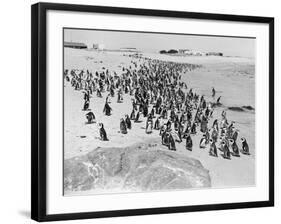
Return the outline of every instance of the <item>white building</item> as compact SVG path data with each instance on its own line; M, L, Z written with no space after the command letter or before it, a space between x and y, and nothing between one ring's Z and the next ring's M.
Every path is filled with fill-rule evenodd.
M105 49L105 45L103 44L95 44L94 42L93 47L93 49L96 50L104 50Z
M179 53L182 54L190 56L206 56L206 53L204 52L194 50L190 49L179 49Z

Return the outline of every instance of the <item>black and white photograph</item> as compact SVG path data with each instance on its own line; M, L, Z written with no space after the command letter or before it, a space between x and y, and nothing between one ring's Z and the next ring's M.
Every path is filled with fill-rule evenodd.
M163 33L136 31L90 29L63 27L63 34L63 107L63 196L169 191L195 190L204 188L212 193L212 189L248 187L256 187L256 166L255 139L256 125L255 101L256 37L223 36L182 33Z

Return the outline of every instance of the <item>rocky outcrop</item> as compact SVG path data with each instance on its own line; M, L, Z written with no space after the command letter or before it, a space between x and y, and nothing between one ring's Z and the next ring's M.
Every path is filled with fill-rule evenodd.
M148 191L159 190L180 189L195 188L210 187L211 183L209 171L204 168L199 161L167 150L166 148L160 149L162 146L155 144L137 144L130 147L122 148L98 148L85 155L67 159L64 164L64 188L66 192L93 190L108 190L129 191Z

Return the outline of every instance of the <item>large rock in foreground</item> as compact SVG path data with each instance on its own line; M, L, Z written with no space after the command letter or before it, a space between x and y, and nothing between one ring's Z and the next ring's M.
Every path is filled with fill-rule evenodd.
M86 191L91 190L113 192L117 191L121 192L163 190L210 187L211 183L209 171L204 168L198 160L187 157L168 150L160 150L162 146L149 144L138 144L133 146L124 148L98 148L87 154L66 160L64 164L64 186L65 192Z

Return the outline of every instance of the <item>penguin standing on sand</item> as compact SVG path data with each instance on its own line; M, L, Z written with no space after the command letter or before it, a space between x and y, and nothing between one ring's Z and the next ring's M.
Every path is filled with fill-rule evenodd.
M233 131L231 138L235 141L237 140L238 134L238 130L237 129Z
M206 144L208 144L210 139L210 135L209 131L211 131L207 129L205 133L206 140Z
M226 121L226 111L224 109L221 114L223 121L225 119Z
M148 108L147 104L144 104L143 107L143 116L146 117L147 117L148 113Z
M135 120L135 110L133 109L130 115L130 120Z
M88 101L89 100L90 96L89 92L84 92L84 100Z
M247 142L245 138L243 137L241 138L242 144L242 148L241 153L248 155L250 155L249 151L249 147Z
M146 127L146 134L151 134L152 132L153 124L152 120L149 119L147 122Z
M178 139L175 141L182 142L183 134L183 129L182 125L180 125L177 131L177 133Z
M137 112L134 122L137 123L135 122L139 122L140 112Z
M154 119L155 117L155 113L154 108L152 108L150 114L151 114Z
M132 125L131 121L128 115L125 115L125 122L128 129L131 129Z
M218 156L217 153L217 149L215 143L211 138L210 140L210 144L209 155L217 157Z
M188 132L186 139L186 149L190 151L192 151L193 143L190 135Z
M196 124L194 122L191 127L191 131L190 129L191 133L192 134L196 134Z
M100 97L101 99L102 95L100 89L97 89L97 97Z
M159 130L160 126L160 123L159 118L158 116L155 122L154 127L155 130Z
M100 137L102 141L108 141L107 135L105 130L104 127L103 123L101 123L99 124L100 130L99 128Z
M127 134L127 129L126 124L123 118L121 118L120 123L120 132L123 134Z
M238 147L236 143L233 139L229 139L229 144L232 150L232 155L235 156L239 157L240 155L239 156L239 151Z
M215 97L216 92L213 86L212 88L212 97Z
M224 159L230 159L230 153L228 145L227 146L226 141L222 141L222 147L223 155L222 155Z
M118 92L117 99L117 103L122 103L123 102L122 99L121 92Z
M201 148L206 148L207 142L206 136L204 133L203 136L200 141L199 146Z
M169 135L170 133L165 130L162 132L161 138L162 140L162 144L166 146L169 146Z
M217 142L218 138L218 131L215 129L213 129L211 133L211 139L215 142Z
M166 125L162 125L164 126L161 126L159 133L159 134L161 137L162 138L163 137L163 133L164 133L166 129Z
M86 114L86 118L88 122L88 124L90 124L94 122L95 122L95 116L93 112L89 112Z
M217 132L219 129L218 121L216 118L213 123L213 126L212 126Z
M89 100L85 100L83 108L84 111L88 110L89 106Z
M216 101L216 105L219 106L223 105L220 103L221 96L219 96Z
M176 151L176 148L174 139L171 133L169 133L168 136L168 144L169 142L168 146L169 150Z
M106 102L104 108L103 113L104 111L105 115L110 116L111 114L112 109L109 105L108 102Z

